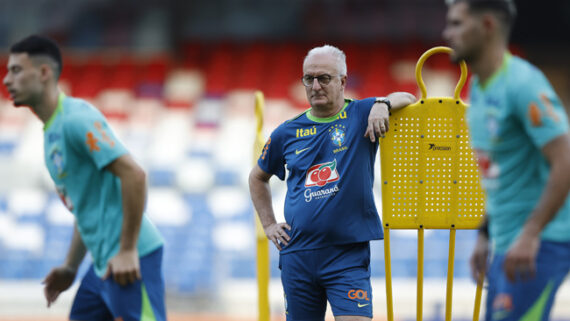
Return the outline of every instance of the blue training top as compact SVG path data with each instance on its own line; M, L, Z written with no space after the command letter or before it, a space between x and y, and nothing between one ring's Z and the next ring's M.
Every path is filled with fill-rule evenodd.
M291 237L290 243L281 250L282 255L293 251L321 248L332 245L361 242L383 238L383 234L380 219L374 202L372 190L374 177L373 168L379 142L372 143L364 136L367 126L368 116L375 98L368 98L363 100L345 100L345 105L339 113L329 118L318 118L311 115L310 109L296 117L282 124L271 134L258 161L261 170L285 180L286 168L289 172L287 180L288 188L284 208L285 219L292 229L289 233Z
M545 188L550 170L549 165L540 149L554 139L568 131L568 119L559 99L546 78L541 71L523 59L506 54L501 68L484 84L480 84L477 77L473 78L470 93L470 107L467 115L472 143L477 155L484 188L486 192L486 208L490 226L490 237L497 253L505 253L514 240L520 233L524 224L537 204ZM570 241L570 196L555 217L545 228L541 236L543 240L558 241Z
M96 273L100 278L105 274L109 259L118 253L123 219L123 209L120 179L104 168L120 156L128 153L124 146L115 137L103 115L94 107L85 101L60 94L57 108L44 127L44 150L46 166L56 186L57 192L68 209L75 215L78 228L83 241L92 256ZM156 228L144 214L137 246L139 256L143 256L155 250L163 244L163 240Z

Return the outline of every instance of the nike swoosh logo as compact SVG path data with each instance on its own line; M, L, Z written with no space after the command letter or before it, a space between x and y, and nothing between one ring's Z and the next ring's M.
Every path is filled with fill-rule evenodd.
M299 150L296 149L295 154L297 155L307 150L307 149L311 149L310 148L311 147L306 148Z
M369 303L365 304L361 304L359 303L356 305L360 308L364 307L369 305Z

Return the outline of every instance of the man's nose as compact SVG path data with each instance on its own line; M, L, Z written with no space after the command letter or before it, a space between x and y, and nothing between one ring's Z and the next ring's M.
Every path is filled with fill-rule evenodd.
M10 82L9 75L8 72L3 79L3 83L5 86L9 86Z
M312 89L317 90L322 88L321 84L319 83L318 78L314 78L313 80Z

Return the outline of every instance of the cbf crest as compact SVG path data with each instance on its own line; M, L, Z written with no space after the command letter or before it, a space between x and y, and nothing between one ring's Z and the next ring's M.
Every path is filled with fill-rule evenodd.
M340 147L344 144L346 135L345 132L346 130L344 125L340 124L335 124L335 125L330 128L329 127L329 132L330 138L334 146L339 147Z
M329 136L332 144L336 147L332 152L336 153L347 150L349 148L343 144L346 142L346 129L344 125L340 124L335 124L329 128Z
M490 108L486 110L485 117L485 123L488 134L492 140L496 141L499 137L499 127L498 114L498 110Z
M51 162L54 166L56 170L57 174L57 177L60 179L64 178L67 174L64 170L65 168L65 162L62 151L57 147L54 147L50 153L50 157L49 157Z

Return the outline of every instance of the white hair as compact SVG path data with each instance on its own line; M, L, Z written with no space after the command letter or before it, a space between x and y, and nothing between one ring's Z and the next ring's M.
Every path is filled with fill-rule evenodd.
M331 55L336 58L337 62L338 71L341 76L346 76L347 74L346 56L344 52L338 48L334 46L326 44L320 47L316 47L310 50L307 54L304 60L303 65L304 66L308 58L313 55L318 54L327 54Z

